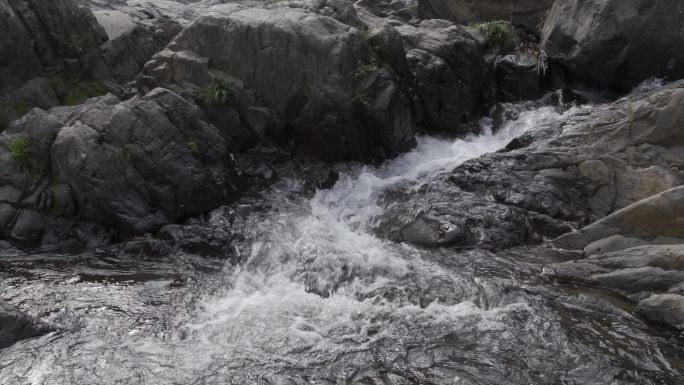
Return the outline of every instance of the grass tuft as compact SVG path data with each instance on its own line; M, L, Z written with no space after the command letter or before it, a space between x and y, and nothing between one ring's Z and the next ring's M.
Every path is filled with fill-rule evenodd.
M472 25L471 27L477 29L482 32L485 36L487 44L491 46L500 46L512 43L514 35L514 28L511 23L504 21L494 21L492 22L486 22Z
M204 88L197 90L194 95L194 99L201 104L213 106L233 104L237 102L237 93L235 87L226 81L219 80Z
M31 158L31 153L29 144L29 140L26 138L18 138L13 140L9 144L9 149L10 155L12 159L20 168L24 169L28 169Z

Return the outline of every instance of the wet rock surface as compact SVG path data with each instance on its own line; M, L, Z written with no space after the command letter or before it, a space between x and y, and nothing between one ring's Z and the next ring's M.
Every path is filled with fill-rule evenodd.
M0 299L0 349L10 346L16 342L21 340L38 336L46 333L51 329L47 325L15 308L4 301Z
M681 123L684 116L681 112L684 94L678 84L666 89L637 96L589 110L580 108L561 119L554 120L515 139L511 150L488 155L465 163L452 171L439 174L415 189L403 186L396 192L388 192L385 199L387 211L378 217L377 231L391 239L429 245L501 248L560 235L572 227L585 225L633 202L682 183L681 166Z

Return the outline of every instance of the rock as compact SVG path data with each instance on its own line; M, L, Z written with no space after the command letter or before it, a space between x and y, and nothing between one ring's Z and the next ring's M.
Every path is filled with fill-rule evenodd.
M466 162L452 170L430 177L421 187L409 182L401 182L387 192L380 204L387 210L376 218L375 232L392 240L409 242L427 246L446 246L503 248L560 236L574 228L586 225L646 197L651 188L665 190L681 185L684 180L679 170L684 169L684 160L681 156L684 94L681 83L674 83L661 90L631 96L613 103L572 110L562 117L550 107L533 113L521 112L518 120L501 129L512 130L511 124L528 124L531 120L539 124L521 136L516 146ZM650 203L643 207L651 207L633 218L642 221L633 232L613 223L606 230L604 225L598 224L599 231L594 233L592 225L577 234L563 236L558 240L568 240L571 248L580 250L592 242L605 237L619 234L629 237L678 237L683 227L677 216L679 187L662 194L662 198L652 198L662 204L660 209ZM671 171L662 173L652 173L653 168ZM654 175L653 179L634 177L647 174Z
M684 330L684 296L672 294L661 294L652 296L639 302L635 312L644 318L652 322L660 324L674 327L680 330Z
M0 300L0 349L8 347L18 341L38 336L46 333L51 330L47 325L32 317L24 313L2 300Z
M392 75L382 68L362 31L331 18L300 9L279 6L268 9L254 8L243 9L235 3L213 7L178 35L169 46L145 66L145 73L159 84L184 89L192 92L227 82L236 94L235 103L225 103L226 114L233 115L235 110L253 133L280 143L293 143L297 150L331 160L350 159L367 160L389 158L413 146L415 129L409 103ZM270 123L264 126L260 117L257 125L244 117L256 108L261 116L269 115Z
M588 258L549 265L544 268L544 275L563 280L577 281L621 291L627 295L637 299L641 299L655 293L676 292L678 286L684 283L684 243L669 245L645 245L628 248L621 250L592 255Z
M684 238L684 186L679 186L663 192L654 196L637 202L612 214L605 218L578 231L563 235L554 241L559 246L574 249L581 249L593 242L616 235L651 240L658 237Z
M554 3L543 29L542 47L550 60L563 67L575 77L594 86L618 92L627 92L646 79L653 76L677 79L684 76L684 52L678 48L684 44L684 31L677 27L684 16L684 7L679 2L643 0L628 1L616 0L559 0Z
M33 78L42 76L49 72L68 70L80 74L87 74L89 69L89 57L107 37L90 10L77 4L75 0L38 1L34 0L0 0L0 35L5 37L0 44L0 96L21 87L25 82Z
M412 85L415 95L419 124L424 130L455 134L463 133L470 129L458 126L462 123L470 122L485 113L487 108L487 93L489 82L479 43L468 31L443 20L427 20L421 22L418 26L400 25L395 28L404 40L404 47ZM396 72L401 72L400 68L395 67Z
M84 239L98 237L91 230L102 233L102 229L87 223L96 223L114 231L119 237L153 232L166 224L208 211L236 197L240 184L227 144L216 128L208 124L198 106L165 89L155 89L146 95L123 102L112 96L100 97L74 107L56 107L47 112L35 109L0 136L0 179L4 187L0 192L0 196L5 204L0 220L4 236L24 247L40 245L41 238L60 244L69 238Z
M142 69L145 63L151 59L153 55L161 51L182 28L180 23L169 18L151 19L155 21L150 23L150 18L140 19L137 15L118 10L100 10L94 12L95 16L107 33L109 40L99 48L99 64L95 76L99 78L112 78L122 84L132 80Z
M524 28L530 31L538 31L546 13L552 6L554 0L481 0L476 2L468 0L418 0L418 14L424 18L438 18L451 20L455 23L465 25L473 23L500 20L509 21L519 28Z
M543 95L544 91L542 83L543 69L539 68L539 57L532 53L526 52L522 52L501 57L495 61L495 79L498 90L498 100L509 102L537 99Z

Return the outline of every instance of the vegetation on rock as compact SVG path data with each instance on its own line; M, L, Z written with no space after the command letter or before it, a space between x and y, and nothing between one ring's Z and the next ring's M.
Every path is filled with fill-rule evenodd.
M31 154L29 146L29 142L27 138L19 138L12 140L9 144L9 149L10 155L12 159L19 167L23 169L27 169L29 165L31 158Z
M219 105L233 104L237 102L237 93L235 88L232 84L222 80L218 80L208 86L197 90L194 95L194 99L199 103L212 106Z
M483 33L486 39L487 44L491 46L500 46L512 43L514 34L514 28L508 21L498 21L486 22L472 25L472 27Z

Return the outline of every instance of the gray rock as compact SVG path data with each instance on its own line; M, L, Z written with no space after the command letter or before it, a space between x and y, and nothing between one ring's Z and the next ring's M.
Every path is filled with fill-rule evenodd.
M458 127L462 123L471 122L486 111L487 95L489 79L479 43L467 30L443 20L426 20L415 26L406 24L397 26L396 29L403 39L412 87L415 93L416 105L419 125L425 130L456 134L468 131L469 127ZM400 68L394 69L401 73Z
M618 0L558 0L554 4L544 25L542 46L549 58L565 68L578 78L594 86L602 87L621 92L628 91L649 77L666 77L677 79L684 75L684 52L679 48L684 42L684 30L678 27L684 14L684 9L679 2L643 0L628 1Z
M88 73L89 57L107 37L104 31L88 8L80 6L75 0L40 1L34 0L1 0L0 5L0 35L5 37L0 44L0 95L10 92L20 87L31 78L43 76L47 72L68 70L78 73Z
M554 241L559 246L575 249L581 249L595 241L616 235L646 239L653 239L660 237L684 238L684 186L676 187L635 203L614 213L607 217L578 231L563 235Z
M0 349L8 347L18 341L38 336L46 333L51 330L47 325L15 308L6 302L0 299Z
M58 242L74 237L88 241L89 229L103 230L95 226L74 226L74 223L98 223L122 236L153 232L165 225L215 208L235 197L240 183L227 145L216 128L208 124L198 106L165 89L156 89L146 95L123 102L111 96L93 99L80 106L55 108L47 112L35 109L0 136L0 179L6 187L0 193L4 205L2 218L3 235L21 246L34 246L47 239ZM24 142L30 161L22 161L9 150L18 141Z
M544 94L544 89L542 84L543 70L539 66L539 57L533 53L525 52L511 54L498 58L495 63L495 78L498 89L498 100L509 102L536 99L540 98Z
M243 8L234 4L213 7L177 36L171 44L146 65L145 72L160 84L195 91L220 80L232 83L237 91L237 110L243 118L248 110L256 107L274 118L269 132L257 132L264 127L248 127L254 132L282 143L294 143L297 150L330 159L380 159L397 154L411 147L415 130L409 104L392 77L384 73L363 32L329 17L301 9L280 6L269 9ZM227 106L230 114L233 106ZM372 123L366 120L372 116Z
M646 319L655 323L674 327L680 330L684 330L684 296L671 294L661 294L652 296L639 302L635 312Z

